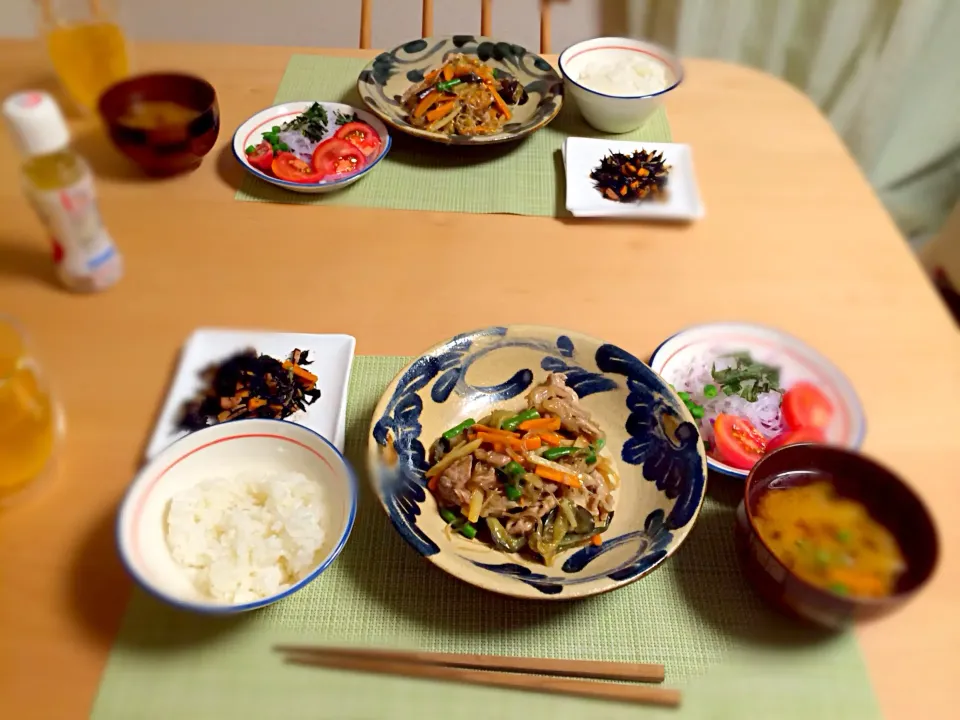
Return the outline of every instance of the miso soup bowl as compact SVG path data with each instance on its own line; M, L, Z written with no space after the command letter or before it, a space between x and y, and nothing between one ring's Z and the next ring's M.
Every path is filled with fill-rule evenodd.
M745 483L744 497L736 514L736 541L743 571L760 595L782 611L829 629L842 629L853 621L879 616L899 607L919 590L932 576L938 559L939 545L933 519L919 498L901 478L875 461L857 452L833 446L805 443L785 446L764 457L754 466ZM779 488L801 485L824 479L829 479L839 496L854 500L864 505L873 519L887 528L895 537L906 560L907 569L900 577L892 595L882 598L870 598L842 595L817 587L801 579L776 558L757 530L754 519L760 497L773 486Z
M204 157L215 145L220 129L220 112L216 93L212 85L201 78L177 73L154 73L130 77L110 87L99 99L98 110L110 138L116 148L150 176L167 176L190 171L198 167ZM126 124L124 117L131 108L144 101L164 101L176 103L195 112L195 116L189 120L153 129L145 129Z

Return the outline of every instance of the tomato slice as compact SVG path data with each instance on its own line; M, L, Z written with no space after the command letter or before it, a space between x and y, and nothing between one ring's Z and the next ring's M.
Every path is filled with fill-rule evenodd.
M312 162L314 170L323 177L339 178L349 175L363 168L366 162L365 157L359 148L345 140L337 138L330 138L317 145L312 156Z
M833 405L827 396L815 384L805 381L800 381L787 390L782 399L781 410L784 420L790 429L796 430L802 428L826 428L829 424L834 412Z
M748 419L732 415L721 413L716 419L713 426L717 451L722 461L734 467L742 469L750 469L762 457L766 450L766 441L764 437L752 424Z
M825 442L825 435L821 429L812 427L806 427L793 430L784 431L768 441L766 448L766 452L771 452L776 449L785 445L804 442L821 443Z
M249 163L254 167L262 171L267 172L271 171L271 166L274 156L271 144L267 141L263 141L253 148L253 152L250 152L250 148L247 149L246 156Z
M312 167L294 154L289 152L278 152L271 163L271 168L276 177L283 180L300 183L316 183L323 179L323 175L314 171Z
M355 121L344 124L336 132L334 137L340 139L345 140L353 144L360 149L364 156L369 157L375 154L379 149L381 144L381 140L380 136L374 128L365 122Z

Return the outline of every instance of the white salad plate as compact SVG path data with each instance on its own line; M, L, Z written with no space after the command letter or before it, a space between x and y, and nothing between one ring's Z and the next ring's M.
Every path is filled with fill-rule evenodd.
M198 329L189 338L183 348L178 367L146 451L146 459L150 460L174 441L190 433L178 427L185 406L203 390L202 372L209 367L225 360L237 353L250 348L283 361L294 349L309 350L309 371L318 376L317 387L321 393L320 398L303 411L296 412L286 419L310 429L326 438L342 451L344 446L347 388L355 351L355 337L343 334L305 334L223 329Z
M683 390L684 379L695 363L709 368L714 359L738 352L749 352L754 361L778 367L780 371L780 385L785 391L800 381L811 382L824 392L833 406L834 413L824 433L826 443L853 449L861 447L866 431L866 422L862 405L852 385L843 372L821 354L800 340L777 329L754 324L719 322L687 328L664 340L650 357L650 367L678 390ZM717 459L708 451L708 467L728 476L745 478L750 471L731 466Z
M343 103L312 101L294 101L273 106L260 111L243 122L234 133L232 147L236 159L248 172L265 182L295 192L305 194L321 194L343 189L371 172L389 152L392 142L387 126L378 117L366 111ZM355 115L356 119L371 125L381 137L381 145L379 151L369 158L362 169L341 179L325 180L318 183L299 183L279 179L252 166L246 158L246 148L261 143L263 133L292 120L312 106L317 102L327 110L328 118L327 131L322 140L331 138L339 127L336 123L337 112L345 116Z
M695 177L690 146L685 144L632 141L620 141L575 137L565 139L562 149L566 180L566 209L576 217L591 217L685 221L692 221L703 217L704 209ZM642 202L620 203L606 199L596 188L589 174L598 167L605 156L616 152L629 154L639 150L651 152L661 151L670 168L665 197Z

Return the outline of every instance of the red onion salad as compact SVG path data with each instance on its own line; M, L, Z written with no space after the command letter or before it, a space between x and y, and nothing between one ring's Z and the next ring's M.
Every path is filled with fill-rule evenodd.
M728 395L718 388L718 384L712 374L711 369L722 370L732 367L736 364L735 358L704 353L693 358L687 366L673 375L672 384L677 391L688 393L691 401L703 408L703 416L698 418L701 434L709 449L715 448L713 425L718 415L723 413L748 419L759 432L768 440L778 436L786 430L781 411L782 393L775 391L757 393L757 401L751 402L738 395ZM713 388L718 391L712 396L705 394L705 388Z

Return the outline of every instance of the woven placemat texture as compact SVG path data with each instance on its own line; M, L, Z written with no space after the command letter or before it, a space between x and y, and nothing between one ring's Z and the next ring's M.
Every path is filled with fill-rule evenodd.
M738 483L711 478L710 496L695 529L678 553L654 573L618 591L577 602L518 601L479 590L443 573L408 547L393 529L366 482L363 457L371 413L384 388L405 363L405 358L358 356L351 376L347 416L347 455L360 473L361 503L352 536L338 560L309 587L266 609L230 618L196 616L174 610L135 590L110 656L91 717L97 720L167 720L189 718L352 720L362 718L414 719L483 716L493 712L498 720L554 720L559 717L767 720L872 720L880 715L853 635L825 635L777 615L759 602L739 574L731 535ZM430 650L665 663L668 684L684 688L684 705L676 711L397 678L284 666L270 648L276 642L364 644Z
M571 98L567 98L559 115L551 124L518 142L482 147L450 147L412 138L398 131L393 132L393 148L379 166L358 182L340 191L322 195L307 195L290 192L264 182L247 173L236 195L237 200L303 204L323 204L417 210L480 213L506 213L540 216L566 215L561 145L566 136L611 137L620 140L672 141L669 126L662 108L652 115L642 127L631 133L614 136L601 135L583 122ZM355 89L357 77L367 62L361 59L296 54L290 59L276 95L275 103L303 100L328 100L364 107Z

